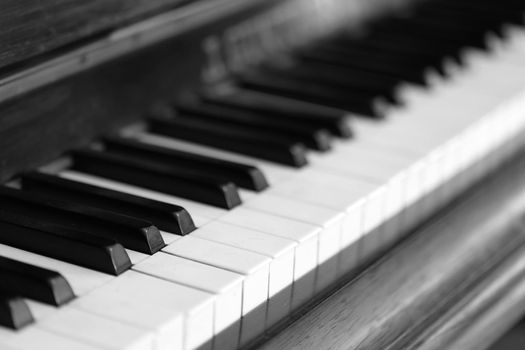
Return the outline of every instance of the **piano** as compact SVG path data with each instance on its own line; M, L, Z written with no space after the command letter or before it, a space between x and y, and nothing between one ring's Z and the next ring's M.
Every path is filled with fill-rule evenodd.
M0 350L185 349L487 349L525 315L525 3L521 0L288 0L16 1L6 0L0 15L0 312Z

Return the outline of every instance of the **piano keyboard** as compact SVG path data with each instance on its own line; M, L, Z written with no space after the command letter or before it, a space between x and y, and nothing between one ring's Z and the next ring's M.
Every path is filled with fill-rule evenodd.
M246 346L338 280L363 265L378 249L398 241L408 230L492 170L521 146L525 123L525 33L519 26L524 22L522 1L438 0L419 5L408 18L382 20L360 39L342 33L238 76L234 81L212 90L196 93L195 97L149 118L145 125L96 142L90 149L75 150L63 160L34 172L23 174L0 190L0 330L1 349L233 349Z

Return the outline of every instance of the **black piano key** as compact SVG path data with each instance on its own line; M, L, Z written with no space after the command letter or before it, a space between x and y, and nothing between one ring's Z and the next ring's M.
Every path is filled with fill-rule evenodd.
M358 61L356 62L366 61L369 68L373 69L376 74L385 77L390 77L392 80L392 73L406 72L423 71L431 67L444 76L446 72L444 68L444 60L442 55L419 54L414 52L407 52L397 49L381 48L368 45L359 45L359 42L348 45L340 45L325 41L312 44L308 49L312 51L321 52L338 56L347 61ZM391 88L392 85L386 85L383 89ZM399 79L394 80L399 84ZM409 35L403 32L402 35Z
M385 118L385 113L384 106L380 98L373 93L357 92L350 93L334 88L312 84L306 84L303 82L277 75L271 75L259 72L253 72L244 75L239 78L242 87L268 93L276 94L287 97L303 100L309 102L342 109L364 116L375 118Z
M73 169L83 172L123 182L204 203L227 209L231 209L241 204L241 200L237 188L234 183L189 171L178 171L172 169L168 166L139 160L111 153L85 150L73 152Z
M334 53L318 50L306 50L298 53L299 59L303 61L319 62L349 68L360 69L378 74L384 74L397 79L400 82L404 81L419 85L425 86L427 83L425 79L425 72L420 65L410 69L401 69L398 67L391 65L383 65L377 64L372 60L354 60L348 59L338 53Z
M259 192L269 187L268 183L263 173L255 166L204 156L183 151L170 149L146 144L135 140L120 138L112 138L110 139L105 139L104 145L107 152L134 157L142 160L146 160L169 165L171 169L179 171L195 171L207 174L211 174L225 181L231 181L240 187Z
M270 118L258 113L245 111L230 107L195 102L193 103L181 103L176 106L177 111L181 112L184 117L186 115L190 118L198 118L206 120L219 122L225 126L243 126L254 127L265 132L277 134L290 139L298 140L308 147L320 151L327 151L331 149L331 137L328 131L324 129L296 123L285 120L278 120L274 118Z
M475 14L470 11L461 10L459 8L443 6L437 3L429 3L428 5L418 9L417 16L421 18L425 18L429 17L448 21L456 24L484 30L489 30L501 35L501 30L503 26L503 22L501 20L495 13L487 14L483 14L478 12Z
M149 130L153 133L202 144L259 158L295 167L302 167L307 165L306 151L305 147L301 143L280 138L260 132L254 132L253 130L245 128L232 128L224 127L219 124L178 118L171 120L167 120L151 118L149 124Z
M309 51L328 56L338 57L338 62L350 62L358 67L362 67L367 70L391 76L398 76L402 77L406 80L418 82L418 79L421 79L422 72L427 68L434 65L435 59L432 57L422 56L414 54L410 55L405 53L400 57L400 53L390 51L390 52L361 49L353 46L347 47L328 48L321 45ZM440 65L438 68L441 69Z
M486 35L488 31L484 29L480 29L470 26L466 26L462 23L449 22L445 23L441 19L427 18L424 16L418 16L413 19L387 22L382 26L378 26L371 37L376 38L381 38L385 41L394 36L398 38L396 42L402 40L405 44L414 43L419 47L430 40L436 44L437 49L442 51L442 54L452 55L456 57L461 48L468 47L473 47L483 49L487 49Z
M10 293L4 293L0 292L0 326L16 330L20 329L34 322L33 316L26 302L22 298ZM0 283L10 283L7 281L0 281Z
M122 214L146 220L151 222L159 229L180 235L185 235L195 230L195 225L189 213L183 208L179 206L140 197L108 189L90 185L42 173L34 172L22 175L22 186L25 191L29 191L60 200L71 202L77 202L86 205Z
M486 36L484 32L470 28L459 27L449 23L444 23L437 21L427 21L416 18L410 19L399 19L395 18L383 21L379 23L375 26L375 31L379 33L381 32L393 34L400 36L410 36L417 35L420 39L422 38L432 42L436 40L444 40L450 43L450 47L446 50L443 50L437 54L425 55L432 64L437 65L444 56L450 56L457 62L462 64L461 49L467 46L483 49L487 48ZM380 48L391 52L399 52L401 48L389 46ZM373 45L362 42L354 46L373 49ZM416 55L415 50L409 50L408 54ZM401 51L404 55L408 53Z
M498 25L494 25L475 23L469 20L459 21L456 19L430 12L424 12L408 20L407 22L412 22L423 28L428 25L430 30L434 27L436 35L440 29L445 33L451 33L455 39L450 39L450 37L443 36L441 41L448 42L463 40L463 42L456 43L456 47L474 47L483 49L487 48L485 40L487 34L491 33L503 38L503 27ZM410 38L405 38L408 43ZM467 17L467 15L462 16Z
M320 62L306 61L297 61L284 65L267 65L259 69L264 72L268 72L273 75L281 75L311 84L324 85L344 91L358 91L367 93L371 95L385 97L390 103L398 103L395 92L396 88L399 84L399 80L388 76L351 68L341 67Z
M131 264L128 254L122 246L113 240L73 230L54 224L40 221L28 216L10 212L0 209L0 243L31 252L113 275L118 275L130 268Z
M305 124L329 130L333 134L339 137L348 138L354 135L349 124L349 112L346 111L286 98L270 94L259 93L241 89L237 89L229 94L217 94L207 93L202 95L202 99L209 103L262 113L277 119L286 119L292 122Z
M151 255L166 246L158 229L149 222L131 217L80 204L75 201L68 202L60 201L33 193L5 187L1 187L0 192L0 206L3 211L23 215L32 220L41 222L45 224L53 224L74 230L113 239L127 248Z
M373 30L361 38L349 37L345 35L340 35L329 40L332 45L336 45L349 49L356 48L364 50L370 50L378 55L397 55L401 54L417 57L422 63L431 62L434 66L446 57L451 57L460 62L460 54L459 50L462 46L452 40L445 39L421 37L413 33L409 34L403 34L395 33L396 25L385 25L386 28L378 27L383 30ZM337 55L329 56L325 54L324 57L315 51L309 51L311 59L322 59L326 60L330 59L335 61L342 65L345 63L350 66L372 71L380 71L384 74L388 74L394 77L418 84L424 84L416 72L421 69L419 64L418 70L397 72L388 66L382 68L378 67L368 66L367 60L360 60L352 61L343 59ZM428 45L431 40L432 45ZM391 26L393 30L389 30Z
M495 2L493 1L463 0L461 2L455 1L441 1L438 5L447 7L451 6L465 10L476 12L481 12L496 15L503 19L513 21L515 20L517 24L523 23L525 20L524 16L525 12L525 3L521 0L517 0L513 1L507 0Z
M57 272L3 257L0 257L0 287L0 291L4 293L10 293L56 306L62 305L74 299L75 296L71 287L65 278Z
M524 7L523 5L517 6L510 6L507 4L503 5L499 3L485 3L462 1L461 2L455 1L443 1L439 3L439 7L450 8L467 12L475 16L481 15L486 16L493 16L493 18L497 18L503 23L507 22L515 24L522 25L525 23L525 17L523 11Z

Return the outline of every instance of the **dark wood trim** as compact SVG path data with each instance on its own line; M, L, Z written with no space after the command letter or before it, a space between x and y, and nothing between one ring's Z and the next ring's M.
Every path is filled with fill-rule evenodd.
M488 348L502 336L522 318L525 311L525 249L522 247L511 256L488 276L447 313L432 327L426 332L420 335L411 345L406 347L407 350L436 350L447 349L470 350L480 350Z
M68 45L64 45L54 49L45 50L45 45L39 42L38 36L27 41L25 45L34 45L36 51L46 50L33 57L21 57L18 63L9 65L5 67L0 66L0 103L30 91L44 86L121 57L149 47L174 37L234 15L242 10L260 8L262 0L239 1L235 0L200 0L186 5L173 10L160 13L123 27L115 23L113 29L96 36L82 36L79 32L77 40ZM265 7L270 7L275 0L264 1ZM10 42L2 43L0 35L0 43L7 46ZM67 32L65 36L75 34ZM131 12L133 4L129 4ZM91 20L97 22L98 17ZM14 49L12 54L17 53ZM14 35L11 30L10 35Z
M518 158L510 162L497 174L475 187L471 192L421 228L388 253L383 258L278 334L268 339L260 349L419 349L418 339L436 339L436 343L424 343L429 349L448 348L439 346L442 336L431 337L441 329L448 330L447 338L454 339L461 334L462 327L454 327L454 321L461 325L461 320L468 319L466 312L480 315L479 322L486 322L493 315L510 315L505 319L510 323L522 309L507 313L497 308L492 311L486 307L491 303L479 300L498 300L508 286L514 298L512 302L500 304L503 308L523 305L521 286L521 250L525 243L525 177L525 158L523 154ZM474 327L465 331L465 337L471 332L484 330ZM505 274L497 273L506 267L511 269ZM517 289L513 293L513 282ZM479 294L484 291L490 295ZM502 332L493 332L494 336Z
M186 0L92 0L88 1L78 0L58 0L36 1L4 0L2 4L0 18L0 68L55 50L64 46L105 34L110 31L145 18L180 6L190 1Z

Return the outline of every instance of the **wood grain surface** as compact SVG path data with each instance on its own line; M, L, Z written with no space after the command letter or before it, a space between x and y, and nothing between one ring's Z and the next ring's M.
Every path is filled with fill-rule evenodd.
M31 59L69 46L77 47L102 36L118 28L129 25L187 4L208 4L220 3L217 0L66 0L3 0L0 5L0 76L18 65L26 66L31 63ZM345 8L350 8L350 18L356 18L353 13L361 16L361 8L370 9L379 9L385 11L391 11L405 4L416 0L336 0L320 1L304 0L303 3L316 3L323 7L322 3L340 3ZM258 0L235 0L231 2L244 6L259 2ZM334 6L323 6L329 8Z
M456 307L452 308L440 319L436 326L420 335L406 350L438 350L442 349L461 350L482 350L488 348L518 322L523 316L525 308L525 249L521 248L516 252L504 263L496 269L481 283L461 300Z
M144 18L176 7L191 0L48 0L44 1L36 0L5 0L1 2L0 17L0 68L58 48L108 31Z
M511 161L500 173L479 185L467 196L447 209L445 213L429 223L388 254L380 261L339 290L300 319L262 345L262 349L419 349L419 345L432 349L448 348L438 346L445 337L437 335L432 337L433 329L440 330L451 340L461 333L463 321L476 319L467 315L483 314L480 310L491 304L480 300L498 300L497 296L508 290L513 301L504 303L502 307L516 307L514 312L493 311L498 315L507 315L510 321L523 312L522 287L520 283L515 291L511 288L514 281L522 281L523 259L518 256L515 268L503 268L510 273L498 282L497 267L515 255L525 243L525 230L523 220L525 213L525 160L523 153L518 160ZM447 312L464 302L471 306L456 310L451 319ZM477 291L492 291L489 296L477 296L475 286L480 286ZM472 327L472 334L479 334L484 329ZM463 344L469 344L468 339L477 339L466 335ZM419 344L420 335L428 342ZM469 295L473 304L464 301ZM450 319L449 327L442 319ZM491 320L490 312L486 311L487 319Z

